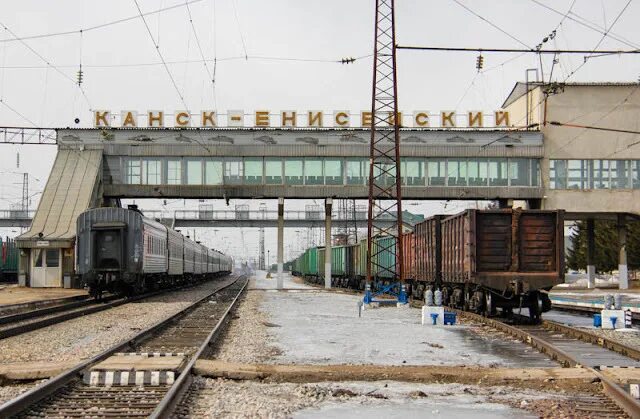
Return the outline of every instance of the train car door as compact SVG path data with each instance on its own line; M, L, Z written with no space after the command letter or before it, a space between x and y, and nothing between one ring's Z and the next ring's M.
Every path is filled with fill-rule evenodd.
M31 282L31 287L62 287L62 282L60 266L61 266L61 253L59 248L34 248L31 252L31 265L32 269Z

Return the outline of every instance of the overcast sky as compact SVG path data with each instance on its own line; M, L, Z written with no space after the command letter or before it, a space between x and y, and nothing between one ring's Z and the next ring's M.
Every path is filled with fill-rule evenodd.
M370 107L372 62L374 0L328 0L321 2L286 0L202 0L191 3L187 10L182 0L137 0L143 13L176 5L180 7L145 17L154 42L140 17L134 0L69 0L49 1L35 0L3 1L0 25L0 126L90 127L91 109L172 111L186 108L196 112L202 109L285 110L324 110L347 109L357 112ZM640 13L640 2L625 0L420 0L397 0L397 43L403 45L522 48L536 46L555 29L556 37L544 44L544 49L640 49L637 24ZM493 110L499 107L515 82L524 79L525 69L541 67L537 55L485 54L484 71L478 74L475 65L477 53L398 52L399 105L402 110ZM1 145L0 159L3 175L0 182L0 208L20 200L21 176L7 172L29 172L31 193L42 191L55 156L55 147L18 147ZM567 81L637 81L640 74L639 57L612 55L590 59ZM553 80L562 81L583 62L584 56L562 56L553 71ZM84 70L83 95L74 82L81 61ZM60 32L74 33L18 41L14 39ZM154 40L168 65L175 88L157 53ZM546 81L552 65L550 56L542 63ZM416 208L422 211L440 211L444 203ZM348 65L332 62L347 57L363 57ZM209 76L214 69L213 59L217 59L215 89ZM571 10L566 19L541 5L552 7L563 14ZM133 17L121 23L90 29L103 24ZM217 248L230 240L210 239ZM608 29L610 37L587 27ZM267 232L268 242L274 243L275 232ZM209 67L203 66L200 49ZM20 168L16 167L18 151L20 155Z

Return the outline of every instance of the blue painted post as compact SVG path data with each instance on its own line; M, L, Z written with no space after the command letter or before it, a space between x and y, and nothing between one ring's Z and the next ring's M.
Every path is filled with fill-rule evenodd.
M371 284L368 282L367 282L365 287L365 291L364 300L363 300L365 304L370 304L372 301L371 288Z
M438 324L437 323L438 314L436 313L431 313L432 323L434 325Z
M613 316L610 317L610 318L612 325L613 329L617 328L616 327L617 317Z
M400 289L400 290L398 298L398 302L402 304L406 304L408 303L408 299L406 291L406 284L402 283L401 282Z

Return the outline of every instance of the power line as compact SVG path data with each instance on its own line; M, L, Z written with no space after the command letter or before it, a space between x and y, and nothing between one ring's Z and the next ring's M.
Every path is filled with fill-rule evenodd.
M484 21L493 27L509 37L524 46L530 49L529 45L528 45L516 37L492 22L485 18L468 7L462 3L458 0L452 0L457 4L465 9L480 19Z
M53 64L47 59L28 44L24 40L24 39L17 36L12 30L7 27L4 23L0 22L0 26L1 26L15 38L15 39L21 43L35 55L40 59L47 64L48 67L52 68L63 77L71 82L78 87L89 107L91 111L93 108L82 86L78 85L74 79L65 73L59 68Z
M591 130L598 130L602 131L623 133L636 134L640 134L640 131L634 130L629 130L613 128L584 125L568 123L564 123L556 121L550 121L546 123L551 125L575 128L579 128Z
M566 16L566 18L572 21L577 23L582 26L609 37L626 45L633 48L640 48L640 45L626 39L621 36L610 31L605 28L600 27L599 25L588 20L572 12L565 14L545 4L538 0L530 0L534 3L561 16ZM575 18L569 15L577 16ZM581 19L583 20L578 20L577 18Z
M231 0L232 5L233 7L235 20L237 25L245 57L247 57L248 56L247 51L245 40L243 34L238 15L237 10L236 0Z
M609 32L618 21L627 9L630 4L631 4L632 0L628 0L624 7L623 7L607 30L606 29L601 38L594 48L590 54L592 55L596 53L600 54L605 53L603 54L608 54L611 52L604 52L596 51L601 44L607 36ZM566 82L570 78L586 64L589 57L585 57L584 60L576 69L572 70L564 80Z
M489 53L516 53L551 54L591 54L595 53L610 54L640 54L640 49L628 50L598 50L590 49L586 50L580 49L564 49L542 50L533 49L499 48L465 47L444 47L422 46L408 46L398 45L396 49L403 50L433 51L444 52L466 52Z
M87 32L134 20L140 17L140 15L136 15L124 18L123 18L89 27L75 30L71 30L56 32L33 35L23 37L20 39L27 40L37 39L61 36L77 34L80 32ZM149 12L145 12L142 16L147 16L160 13L174 9L180 8L190 4L198 3L205 0L190 0L183 3L158 9ZM0 39L0 43L15 42L17 39Z
M157 53L170 79L172 84L176 91L182 103L187 110L188 107L180 90L161 52L159 46L154 38L141 10L137 0L133 0L139 13L139 17L141 18L150 37Z

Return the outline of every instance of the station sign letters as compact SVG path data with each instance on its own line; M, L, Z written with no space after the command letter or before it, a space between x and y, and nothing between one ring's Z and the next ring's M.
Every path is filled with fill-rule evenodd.
M227 127L279 127L288 128L303 127L314 128L333 127L337 128L358 127L363 128L370 127L374 121L370 110L353 113L347 110L336 110L332 112L316 111L299 112L294 110L274 112L267 110L257 110L251 113L246 113L242 110L228 110L226 114L219 114L214 110L205 110L195 113L185 110L177 110L172 113L166 113L160 110L150 110L144 113L131 110L123 110L117 115L107 110L94 111L94 127L99 128L111 127L136 128L162 128L169 127L180 128L193 127L204 128ZM395 118L399 119L401 126L420 128L454 128L510 127L509 111L499 110L489 113L478 111L470 111L463 113L452 111L431 112L424 110L407 114L400 112L394 117L393 113L376 117L376 126L393 126Z

